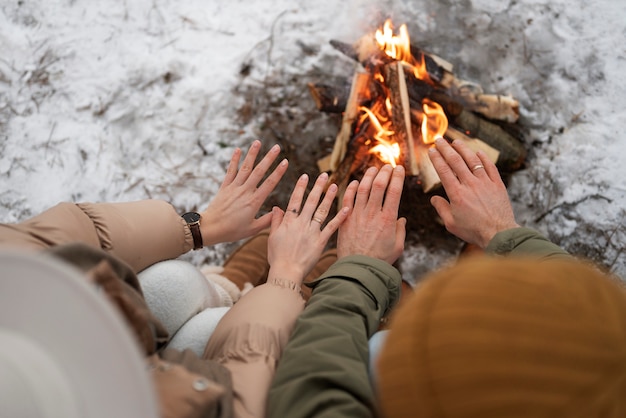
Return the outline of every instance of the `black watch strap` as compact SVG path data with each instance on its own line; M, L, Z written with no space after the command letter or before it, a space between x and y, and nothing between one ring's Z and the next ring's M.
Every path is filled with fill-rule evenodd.
M201 216L196 212L188 212L182 215L182 216L185 221L190 229L193 238L194 246L194 250L198 249L203 248L203 244L202 235L200 229L200 220Z

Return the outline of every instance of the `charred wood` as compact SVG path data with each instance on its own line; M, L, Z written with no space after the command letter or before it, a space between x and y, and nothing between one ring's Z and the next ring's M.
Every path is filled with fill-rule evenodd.
M451 97L455 98L467 109L481 114L490 119L495 119L513 123L519 119L519 102L509 95L486 94L478 84L459 79L454 75L452 64L433 54L427 53L419 48L412 45L410 47L413 57L419 62L423 60L427 72L432 82L439 88L446 89ZM389 63L393 59L387 56L378 46L373 36L368 36L363 37L353 45L335 40L329 41L333 47L347 56L359 62L365 67Z
M349 94L349 88L345 87L340 87L324 84L320 84L308 83L309 90L318 110L328 113L341 113L346 109L347 101Z
M349 96L343 117L341 128L338 134L330 159L330 169L335 170L345 155L349 141L352 136L353 128L354 123L358 115L359 99L363 93L368 91L367 87L370 81L370 74L357 72L354 76Z
M378 65L391 62L393 59L389 57L378 47L373 36L364 36L354 44L351 44L336 40L331 40L330 43L334 48L346 56L360 63L366 67L373 65ZM417 47L411 45L411 52L417 60L424 59L426 69L432 81L448 87L452 82L451 76L453 65L439 57L427 53Z
M473 138L478 138L500 151L500 157L497 165L500 170L507 172L511 172L522 168L526 158L527 152L521 142L496 124L488 121L468 111L464 110L457 116L450 120L450 123L458 127L460 131Z

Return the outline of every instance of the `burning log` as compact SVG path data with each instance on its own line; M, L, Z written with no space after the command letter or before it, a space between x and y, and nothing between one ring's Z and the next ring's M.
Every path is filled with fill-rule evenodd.
M385 79L390 91L390 95L391 105L393 110L391 115L395 133L394 137L401 149L400 158L408 163L405 168L409 175L417 175L420 171L414 152L415 147L411 127L411 112L405 77L402 64L399 61L385 66Z
M426 193L430 192L441 186L441 180L432 163L427 152L429 147L422 146L415 149L418 155L419 167L419 183L421 184L423 192Z
M352 167L355 160L355 155L358 147L354 146L347 149L344 158L339 163L335 170L332 171L330 175L328 184L336 184L338 188L338 192L337 194L339 203L343 200L343 196L350 180L350 176L353 172ZM322 166L318 160L318 166ZM328 170L320 170L324 172Z
M362 135L358 135L351 140L344 157L335 170L330 173L328 185L333 183L338 186L338 201L342 201L346 189L349 182L353 175L359 177L369 166L376 166L380 168L383 164L379 159L373 158L365 142L368 140Z
M318 109L328 112L344 112L341 126L331 155L317 163L321 171L331 171L331 178L339 187L342 196L349 179L358 177L370 165L403 164L409 176L416 177L424 193L432 192L442 184L428 154L428 149L438 137L462 141L475 151L482 150L501 170L510 171L520 168L527 154L520 141L496 123L486 119L486 115L510 122L498 122L505 127L512 126L518 115L518 103L511 97L485 94L479 86L456 78L452 72L452 65L441 59L411 46L405 24L401 27L399 36L394 35L389 21L375 36L367 36L352 45L336 41L330 41L341 52L360 62L366 72L355 72L350 89L322 84L308 84Z
M447 90L451 96L464 105L467 109L481 114L488 118L513 123L519 119L519 102L509 95L486 94L480 85L459 79L453 74L453 65L447 61L435 55L427 53L410 44L411 52L418 62L423 60L426 71L430 79L442 88ZM330 41L331 45L347 56L359 62L366 67L381 62L386 62L390 60L380 49L374 37L370 35L365 35L353 45L335 40Z
M456 126L462 131L466 132L469 137L478 138L494 148L500 151L500 157L498 161L498 167L504 171L515 171L521 167L526 158L527 152L520 141L498 125L483 118L465 109L462 103L451 97L442 91L431 86L425 82L410 76L407 80L409 94L413 109L420 106L424 99L430 99L440 104L443 108L450 123ZM419 120L418 116L413 120Z
M370 35L365 35L353 45L347 44L334 40L330 44L345 55L361 63L367 67L370 63L378 61L385 61L390 59L380 48L374 36ZM449 86L453 81L453 65L447 61L437 56L426 52L412 45L408 45L412 56L419 62L423 62L430 79L438 83L443 86Z
M482 145L475 147L481 149L489 154L488 150L500 150L498 158L491 158L502 171L515 171L521 167L526 157L526 151L519 140L501 127L478 116L464 109L462 104L446 94L422 81L411 77L405 77L407 90L411 109L419 108L423 99L428 98L442 105L451 124L457 126L460 130L449 128L445 136L453 140L462 138L466 143L471 143L479 138ZM325 103L348 103L347 88L310 83L309 89L319 95L326 95ZM340 104L333 106L317 106L320 110L332 113L338 113ZM354 105L358 107L366 101L365 96L359 94L359 102ZM413 117L413 123L419 123L421 116L412 111ZM351 109L343 119L354 120ZM319 168L324 171L330 170L329 164L322 164ZM361 80L359 85L365 84L365 80ZM466 131L468 135L461 133ZM346 109L345 105L341 111Z
M429 157L428 152L429 146L422 145L416 147L415 152L417 153L419 170L420 183L425 193L431 192L441 186L441 181ZM482 150L493 163L497 163L500 155L499 151L483 141L479 139L470 137L451 127L447 126L445 130L444 138L452 141L457 140L463 141L470 149L476 151ZM419 120L424 118L420 111L412 110L413 120Z
M367 73L358 72L354 74L352 85L344 114L340 131L336 139L333 150L328 160L324 159L318 162L318 167L323 171L335 170L339 165L346 153L353 129L353 125L358 115L358 104L360 101L360 96L367 92L370 79L370 75Z

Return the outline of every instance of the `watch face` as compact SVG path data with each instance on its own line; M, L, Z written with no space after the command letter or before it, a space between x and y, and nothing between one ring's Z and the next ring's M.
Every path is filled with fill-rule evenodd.
M192 224L200 221L200 214L196 212L188 212L182 215L182 216L185 221L189 224Z

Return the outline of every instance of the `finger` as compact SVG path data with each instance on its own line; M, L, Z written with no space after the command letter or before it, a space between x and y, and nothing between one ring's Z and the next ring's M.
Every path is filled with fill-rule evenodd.
M452 144L452 146L457 153L462 157L470 171L474 176L482 176L486 175L486 171L484 170L484 166L479 158L476 153L467 146L464 142L459 140L455 140Z
M386 193L383 210L393 213L397 214L401 199L404 182L405 175L405 171L403 166L396 166L393 170L389 184Z
M345 207L353 208L355 202L355 198L359 184L358 180L353 180L347 187L343 197L342 204Z
M451 213L450 204L447 200L440 196L434 196L429 200L446 226L452 222L452 217Z
M339 228L347 218L350 211L349 207L345 206L330 220L322 230L320 237L325 242L324 245L327 243L330 238Z
M450 145L443 139L439 139L435 142L437 149L442 156L450 167L453 172L461 181L466 180L471 174L471 173L465 161L459 153Z
M250 183L255 187L257 186L266 175L267 172L280 153L280 146L277 144L270 149L252 171L249 177L246 181Z
M484 166L484 170L490 179L494 182L502 183L502 179L498 170L496 166L483 151L478 151L477 154L480 160L482 165Z
M290 215L294 214L297 216L300 212L301 207L303 198L308 181L308 174L302 174L296 183L289 200L287 208L286 215Z
M263 182L258 188L255 192L258 196L260 201L264 201L276 187L286 172L288 168L288 159L283 159L274 170Z
M240 148L236 148L234 151L228 166L225 177L222 183L222 187L231 184L237 175L238 167L242 152Z
M258 218L253 220L250 224L251 234L249 235L254 235L260 232L270 226L274 220L274 212L272 211ZM282 213L282 209L280 212ZM281 217L282 220L282 214Z
M245 157L241 167L238 172L234 181L235 184L243 184L247 180L250 175L252 171L257 157L261 147L261 142L255 139L251 145Z
M270 215L270 234L274 233L278 228L282 222L284 216L284 212L279 208L277 207L273 207L271 212L270 213L263 216L263 217L259 218L259 220L268 215Z
M337 184L331 184L328 188L326 193L322 201L315 211L312 217L312 222L317 222L322 226L330 211L333 202L336 196L338 189Z
M396 240L395 245L398 253L396 259L401 255L404 250L405 241L406 237L406 225L407 221L406 218L399 218L396 223ZM394 259L392 263L396 261Z
M443 187L448 191L452 189L456 186L460 185L459 179L457 178L452 169L442 156L439 150L439 144L438 146L429 148L429 152L428 155L441 181ZM446 140L440 140L444 142Z
M382 209L383 202L385 197L385 193L390 180L393 169L391 165L385 164L381 169L376 176L372 185L372 189L370 193L368 204L371 208L378 208L378 211Z
M354 207L358 209L364 209L369 199L370 191L374 180L379 170L375 167L370 167L365 173L358 186L355 200Z
M302 209L301 213L304 218L310 220L314 213L318 207L322 193L328 180L328 174L324 172L325 173L320 174L316 180L313 187L308 196Z

